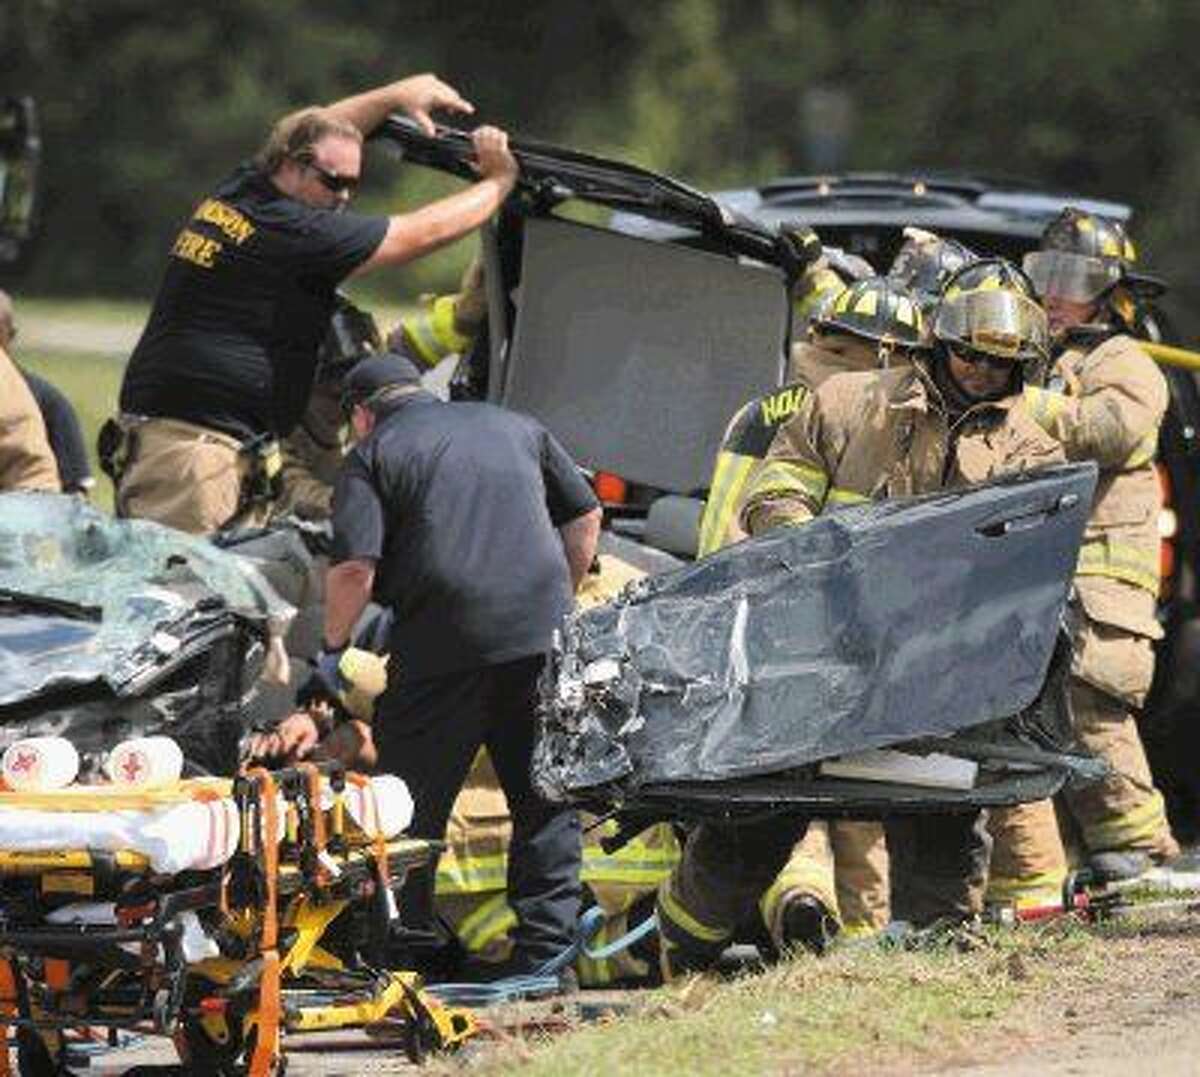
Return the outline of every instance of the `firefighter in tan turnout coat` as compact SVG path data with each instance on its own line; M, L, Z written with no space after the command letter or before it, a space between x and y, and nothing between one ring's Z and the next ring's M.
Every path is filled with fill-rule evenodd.
M789 367L790 382L745 404L730 421L718 453L700 533L698 555L703 556L746 537L738 518L742 503L779 428L796 414L810 393L835 374L911 365L913 349L922 343L921 311L913 293L886 278L872 277L851 284L827 304L824 312L815 319L806 338L793 346ZM888 920L887 852L880 824L839 820L814 824L761 902L762 919L774 944L781 948L800 943L819 949L828 933L838 928L861 934L882 928Z
M1030 387L1025 392L1032 416L1063 446L1069 460L1095 460L1102 471L1075 578L1074 626L1076 651L1071 696L1077 732L1084 746L1107 760L1114 773L1106 780L1063 793L1064 812L1077 830L1087 862L1101 881L1134 877L1179 853L1166 819L1162 796L1154 789L1133 712L1144 703L1154 672L1153 641L1162 635L1154 612L1159 586L1159 538L1157 526L1161 495L1154 465L1159 426L1168 402L1167 384L1152 360L1123 329L1134 323L1134 294L1151 283L1131 272L1135 250L1119 224L1069 208L1047 227L1039 251L1026 257L1026 266L1044 302L1059 351L1046 388ZM1018 808L998 833L997 859L1018 861L1006 881L999 862L991 896L1002 898L1040 897L1036 881L1052 882L1066 874L1066 861L1053 814L1045 804Z
M0 349L0 492L15 490L40 490L58 492L61 486L57 465L48 440L42 414L25 380L6 352Z
M1023 367L1044 359L1047 342L1046 320L1015 268L994 259L969 266L951 279L934 321L935 355L907 369L837 375L826 381L779 432L746 500L741 523L752 535L780 525L798 525L843 505L964 485L1063 461L1062 449L1033 419L1022 397ZM781 869L806 824L773 819L763 824L700 825L687 841L682 861L659 892L658 910L665 972L669 975L710 964ZM990 845L978 817L959 816L887 823L893 917L919 924L970 915L980 907Z

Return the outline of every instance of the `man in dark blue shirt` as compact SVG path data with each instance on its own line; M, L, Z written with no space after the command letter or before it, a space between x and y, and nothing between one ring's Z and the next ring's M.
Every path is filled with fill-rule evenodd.
M348 376L343 396L359 443L346 458L334 492L334 549L327 584L324 648L337 651L348 643L354 624L371 598L393 611L388 688L377 704L373 729L380 771L397 773L408 783L416 805L411 834L442 839L453 801L480 746L486 744L513 814L507 897L518 919L508 973L531 973L571 943L579 905L580 838L576 814L546 803L532 788L530 776L537 680L553 634L594 556L601 513L590 487L559 443L533 419L486 404L442 401L421 389L418 370L407 360L391 355L362 361ZM405 920L416 925L432 921L432 875L428 872L405 888Z
M409 261L456 239L483 223L498 209L516 182L517 166L501 130L484 126L473 133L479 181L462 191L414 211L387 217L342 212L360 179L363 139L393 111L408 111L432 133L431 109L471 112L471 106L436 77L423 74L319 108L304 109L279 121L253 164L240 167L201 200L171 246L167 268L147 324L131 358L120 394L121 424L130 435L116 501L119 514L148 517L198 534L265 515L272 469L270 457L256 462L255 450L290 432L301 416L311 388L318 346L329 324L337 285L349 275Z

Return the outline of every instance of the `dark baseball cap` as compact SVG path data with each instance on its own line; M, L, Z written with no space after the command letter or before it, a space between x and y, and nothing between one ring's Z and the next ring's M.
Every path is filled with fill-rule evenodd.
M356 404L389 395L385 390L394 389L411 391L421 387L421 373L416 365L410 360L393 352L362 359L348 372L343 381L341 399L343 410L348 411Z

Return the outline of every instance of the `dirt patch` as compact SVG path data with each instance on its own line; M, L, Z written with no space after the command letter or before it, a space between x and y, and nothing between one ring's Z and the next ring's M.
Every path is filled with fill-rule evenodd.
M958 1074L968 1077L1037 1077L1087 1073L1091 1077L1125 1075L1139 1070L1159 1076L1200 1073L1200 919L1190 916L1104 928L1099 961L1087 961L1082 968L1065 963L1052 982L1017 1007L1027 1010L1017 1037L988 1037L968 1056L916 1072Z

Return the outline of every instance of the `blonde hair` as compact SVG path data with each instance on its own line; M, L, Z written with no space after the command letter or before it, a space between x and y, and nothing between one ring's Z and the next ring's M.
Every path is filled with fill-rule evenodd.
M323 138L332 135L353 140L361 144L363 140L362 132L351 123L331 113L327 109L314 106L287 115L276 123L254 160L257 167L269 175L278 170L285 159L312 160L312 146Z

